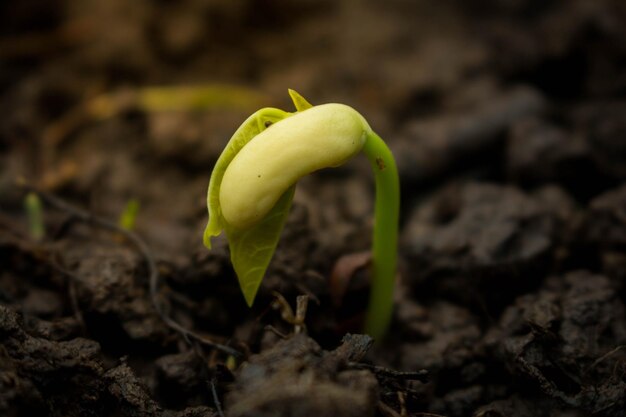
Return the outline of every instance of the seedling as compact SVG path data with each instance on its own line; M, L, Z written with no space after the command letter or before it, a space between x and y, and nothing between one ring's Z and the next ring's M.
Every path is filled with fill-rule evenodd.
M43 216L43 208L41 200L37 194L33 192L29 192L24 199L24 206L27 216L30 236L36 241L42 241L45 235L45 228Z
M140 206L139 200L135 198L131 198L127 203L118 220L118 225L125 230L129 231L133 230L136 222L137 217L139 212Z
M365 331L378 339L384 335L391 319L395 276L399 206L399 181L395 162L389 149L358 112L348 106L335 103L313 106L293 90L288 90L297 111L292 113L273 108L264 108L251 115L237 130L216 163L209 183L207 199L209 219L204 235L204 243L210 250L212 237L225 231L229 244L232 262L247 304L251 306L276 247L291 205L296 183L301 177L323 168L339 166L362 151L369 159L374 172L376 186L375 219L372 254L372 281Z

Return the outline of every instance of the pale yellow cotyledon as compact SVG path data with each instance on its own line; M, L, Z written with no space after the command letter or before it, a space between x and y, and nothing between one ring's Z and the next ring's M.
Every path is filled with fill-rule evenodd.
M260 133L244 146L227 167L222 180L219 197L222 214L227 223L234 228L243 229L252 225L261 220L272 208L284 192L302 177L312 172L323 168L339 166L360 152L371 129L363 117L351 107L341 104L332 103L313 107L278 122Z

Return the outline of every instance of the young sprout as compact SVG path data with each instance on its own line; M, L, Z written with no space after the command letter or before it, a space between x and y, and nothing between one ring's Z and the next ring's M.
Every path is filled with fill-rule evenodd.
M236 131L215 165L209 184L207 198L209 220L204 235L204 243L210 250L212 237L225 231L229 244L232 263L248 306L252 304L275 249L292 201L296 183L301 177L323 168L339 166L362 151L368 157L375 175L376 188L375 219L372 255L372 280L369 304L364 331L377 338L384 336L392 315L394 282L396 270L396 257L399 207L399 182L395 162L389 149L358 112L346 105L333 103L313 106L293 90L288 90L297 111L290 113L274 108L264 108L251 115Z
M133 230L136 222L137 217L139 212L140 206L139 200L135 198L131 198L127 203L118 220L118 225L125 230L129 231Z
M37 194L33 192L29 192L24 199L24 206L27 216L30 235L36 241L42 241L45 235L45 228L43 214L43 208L41 200Z

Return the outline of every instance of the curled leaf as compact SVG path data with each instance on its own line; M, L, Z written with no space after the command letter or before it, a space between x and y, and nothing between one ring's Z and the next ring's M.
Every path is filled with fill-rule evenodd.
M245 228L238 228L228 224L224 219L219 196L224 174L231 162L246 144L260 133L276 122L291 115L281 110L272 108L266 108L258 111L249 117L239 128L232 137L216 163L211 176L207 194L207 203L209 215L209 220L205 230L203 239L206 247L211 249L211 238L220 234L222 230L226 230L231 256L231 261L237 275L241 289L248 305L252 304L275 249L291 205L295 186L286 191L277 203L267 215L255 225Z
M289 116L289 113L273 108L265 108L256 112L247 119L237 130L231 138L215 165L210 180L207 195L207 204L209 215L209 220L204 233L204 243L207 248L211 248L211 237L219 235L224 228L225 222L222 214L221 205L219 199L221 184L226 169L233 159L246 144L261 132L272 124Z

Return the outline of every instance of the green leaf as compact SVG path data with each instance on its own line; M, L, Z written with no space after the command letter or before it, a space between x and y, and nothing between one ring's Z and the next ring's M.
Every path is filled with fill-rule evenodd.
M219 235L222 230L226 230L231 256L231 260L247 303L251 307L266 270L274 253L292 202L295 185L288 189L263 219L251 227L244 229L237 229L229 225L223 217L219 199L221 183L226 169L241 149L252 139L273 124L293 114L278 109L266 108L258 111L249 117L237 130L228 143L215 165L210 180L207 195L207 203L209 215L209 220L204 233L204 243L207 248L211 249L211 237Z
M298 112L301 112L308 109L313 107L313 105L308 102L304 97L294 90L292 89L288 89L288 92L292 100L292 101Z
M244 230L237 230L226 225L225 229L228 238L232 263L238 278L241 289L248 305L252 305L267 268L276 248L282 230L287 218L295 190L295 184L283 194L276 204L260 222L251 227Z
M227 167L241 149L260 132L264 130L272 124L289 116L291 114L275 108L264 108L251 115L237 130L231 138L215 165L211 175L207 195L207 204L209 215L209 220L203 236L204 245L209 249L211 248L211 237L219 235L224 228L226 223L222 215L219 199L220 188L223 177Z

